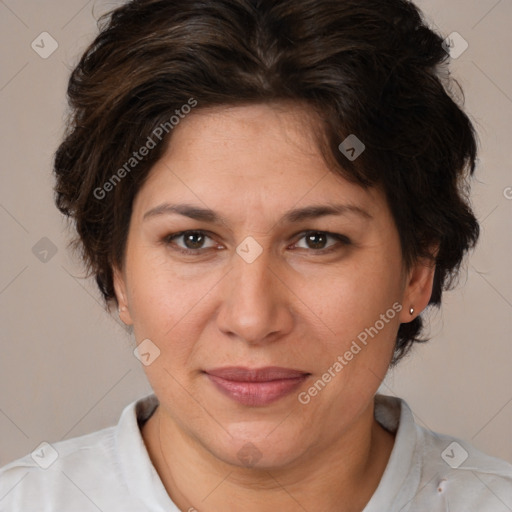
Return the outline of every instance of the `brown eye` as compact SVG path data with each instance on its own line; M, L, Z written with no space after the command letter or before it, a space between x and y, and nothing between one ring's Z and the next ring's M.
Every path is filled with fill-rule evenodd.
M204 242L205 237L202 233L196 232L192 232L184 235L183 236L184 243L187 248L192 249L197 249L201 248Z
M351 241L347 237L343 235L319 231L309 231L304 233L300 240L304 240L306 246L299 247L296 243L296 247L303 249L310 249L317 252L327 252L335 249L339 246L351 245ZM335 240L335 243L327 244L329 239Z
M308 246L313 249L324 249L327 242L328 236L324 233L318 232L316 233L312 233L305 235L305 239Z
M165 237L164 241L167 245L172 246L180 252L187 254L199 254L208 249L215 247L213 240L203 231L183 231L185 232L176 233ZM212 240L211 246L204 246L205 242L208 239ZM176 243L181 240L181 243Z

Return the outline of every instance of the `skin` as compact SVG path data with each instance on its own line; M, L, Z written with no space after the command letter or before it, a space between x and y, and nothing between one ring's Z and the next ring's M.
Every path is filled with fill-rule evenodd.
M149 338L160 350L160 355L144 369L161 404L142 429L144 443L168 493L180 509L217 512L279 510L361 511L377 487L395 441L373 418L373 398L389 366L399 324L413 320L409 307L413 306L417 315L428 304L435 268L421 260L408 270L404 269L398 233L384 195L378 188L364 189L340 177L327 166L314 141L320 127L313 113L299 106L276 104L229 107L198 111L186 117L174 130L171 143L135 198L123 267L115 270L115 287L123 322L133 326L137 343ZM202 370L227 366L263 367L280 366L312 373L297 391L267 406L253 407L239 404L219 392ZM358 334L374 324L396 301L404 307L306 406L298 401L297 394L311 387L344 354ZM348 212L289 223L279 221L290 209L325 203L355 205L368 215ZM164 203L186 203L214 210L223 220L217 224L170 213L144 215ZM250 235L263 251L251 264L238 255L235 249ZM343 234L352 241L348 246L330 237L307 241L305 230ZM236 455L248 441L256 447L259 459L250 466ZM165 237L186 230L205 230L207 237L188 242L186 236L171 241ZM182 255L178 247L196 250L196 254Z

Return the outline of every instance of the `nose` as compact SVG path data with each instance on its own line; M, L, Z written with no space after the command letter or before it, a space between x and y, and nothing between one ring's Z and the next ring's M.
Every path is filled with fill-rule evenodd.
M249 344L264 344L274 341L291 331L293 323L293 315L290 301L294 294L287 286L283 275L278 272L278 265L274 262L271 267L270 251L267 247L255 260L249 263L237 253L233 253L231 270L223 281L221 288L221 303L217 319L219 329L225 334Z

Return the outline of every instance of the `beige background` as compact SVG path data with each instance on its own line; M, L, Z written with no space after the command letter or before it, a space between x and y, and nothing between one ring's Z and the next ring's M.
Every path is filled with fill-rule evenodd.
M65 224L53 204L51 160L63 131L66 83L69 69L95 33L95 17L114 6L112 2L4 0L0 2L0 70L1 146L0 227L2 234L0 280L0 466L33 450L42 440L52 442L76 436L116 423L125 404L151 391L137 360L133 355L133 342L117 320L106 315L93 283L79 279L80 269L67 253ZM446 295L442 311L432 316L432 342L416 348L413 355L386 379L382 392L406 397L419 422L432 429L466 439L482 450L512 462L512 340L512 276L510 265L512 250L512 208L511 139L512 131L511 0L425 0L418 3L446 36L455 30L469 42L468 50L453 62L453 72L465 90L467 107L479 131L482 147L478 176L473 195L475 208L483 227L479 248L470 259L460 287ZM30 45L45 30L58 42L58 49L46 59L41 58ZM56 246L57 252L46 264L34 255L32 247L45 236Z

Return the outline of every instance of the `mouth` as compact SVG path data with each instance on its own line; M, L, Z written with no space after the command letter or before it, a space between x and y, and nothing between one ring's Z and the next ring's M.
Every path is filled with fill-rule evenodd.
M268 405L288 395L297 389L311 374L303 371L279 367L269 367L253 369L241 367L226 367L208 370L204 372L209 379L222 394L243 405L252 406L263 406Z

